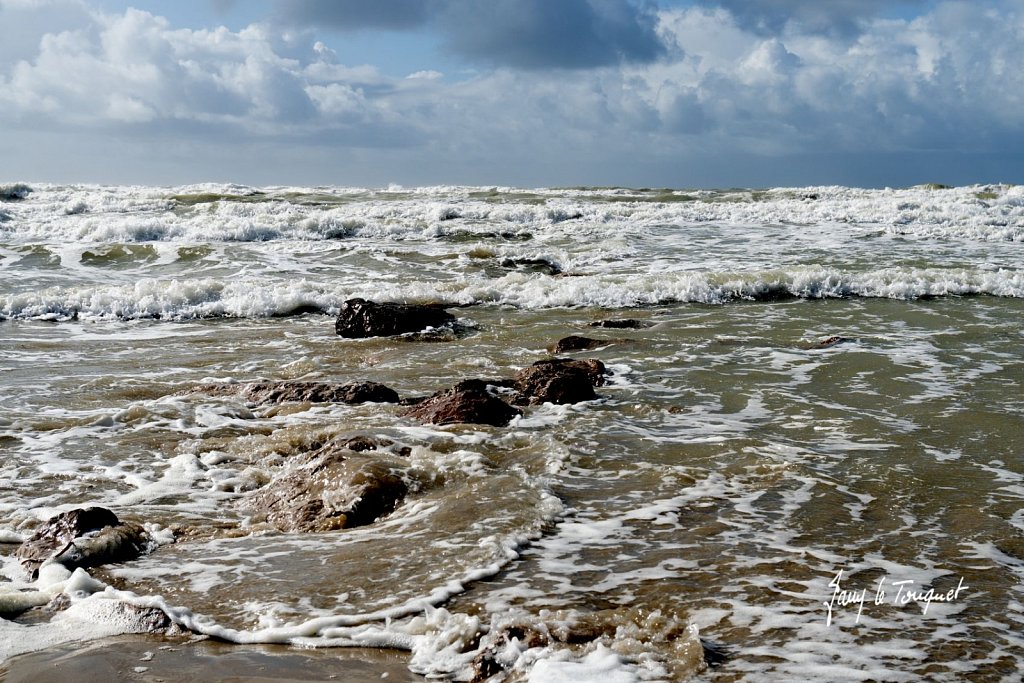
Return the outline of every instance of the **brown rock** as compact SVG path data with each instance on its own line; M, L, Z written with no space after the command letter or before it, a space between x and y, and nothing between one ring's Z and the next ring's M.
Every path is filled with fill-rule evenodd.
M585 360L553 359L539 361L517 373L513 381L514 388L520 393L516 401L520 404L539 404L548 402L558 404L567 404L598 399L593 387L602 385L607 371L603 363L593 359Z
M249 497L242 505L254 512L252 522L266 523L284 532L321 532L366 525L395 510L400 505L408 491L408 485L383 462L351 460L332 452L327 452L315 458L309 465L275 480Z
M342 305L335 326L336 334L348 338L362 338L380 336L390 336L421 331L429 327L440 327L453 324L456 318L442 308L433 306L400 304L396 303L378 303L359 298L346 300Z
M35 578L41 565L49 559L69 567L90 567L133 559L147 551L151 544L151 539L140 525L133 523L123 523L109 509L98 507L76 509L56 515L19 547L15 553L21 563Z
M301 402L324 403L331 402L353 404L368 402L395 403L399 402L399 396L395 391L382 384L375 382L361 382L342 384L315 382L284 381L280 382L258 382L245 385L241 391L242 396L254 402L264 404L290 402Z
M238 395L254 403L263 404L277 404L291 402L328 403L332 402L354 404L369 402L397 403L400 399L396 392L383 384L367 381L342 384L326 382L315 382L286 380L270 382L255 382L243 384L228 384L224 383L200 385L191 390L218 396Z
M522 412L489 392L487 382L475 379L461 381L450 389L437 393L407 409L403 414L431 424L445 424L466 423L505 426L514 417Z

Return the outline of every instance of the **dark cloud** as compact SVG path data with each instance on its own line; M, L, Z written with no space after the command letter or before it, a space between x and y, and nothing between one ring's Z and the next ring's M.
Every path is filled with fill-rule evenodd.
M461 55L488 63L530 69L554 67L565 68L583 68L609 65L621 62L648 62L657 59L665 50L654 29L655 20L651 12L622 0L508 0L448 0L444 16L444 31L451 49Z
M755 2L750 0L714 0L716 4L730 11L742 27L763 34L776 34L788 24L795 24L801 31L841 36L850 36L860 32L864 21L880 14L914 6L928 5L929 0L759 0Z
M423 26L439 6L445 4L441 0L277 0L276 13L282 21L295 25L349 31L368 29L405 30Z
M465 59L490 65L529 69L557 68L576 69L611 65L623 62L651 62L665 54L665 47L655 31L656 19L654 5L648 2L639 3L628 0L424 0L301 0L286 2L278 0L278 14L293 25L349 31L367 29L408 30L429 26L442 36L447 49Z

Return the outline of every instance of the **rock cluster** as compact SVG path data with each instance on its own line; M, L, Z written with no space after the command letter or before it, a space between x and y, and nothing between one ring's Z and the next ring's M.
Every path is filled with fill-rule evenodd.
M428 423L437 424L471 423L504 426L522 412L516 406L537 405L545 403L568 404L597 399L594 387L602 385L607 371L603 363L597 360L550 359L538 361L517 373L513 378L488 381L477 379L463 380L452 387L413 404L404 414ZM510 397L507 402L501 395Z

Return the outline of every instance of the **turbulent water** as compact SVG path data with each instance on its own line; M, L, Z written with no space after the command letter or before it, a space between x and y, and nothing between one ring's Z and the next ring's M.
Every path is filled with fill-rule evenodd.
M67 596L67 610L9 608L0 623L0 658L75 638L100 637L132 629L110 606L120 601L160 607L184 628L230 641L401 648L415 673L467 679L481 651L491 648L492 672L519 680L1012 680L1024 666L1024 400L1024 188L1010 185L867 190L834 187L706 191L433 187L409 189L58 186L9 184L0 192L0 606ZM390 403L255 405L240 397L192 390L205 383L292 379L383 382L403 396L425 396L465 378L508 378L572 333L605 342L572 357L601 359L613 373L594 402L529 407L507 427L421 425ZM279 533L254 523L245 500L290 472L318 444L357 435L386 438L395 446L348 456L359 462L377 459L403 478L410 491L399 509L368 526L321 533ZM58 511L100 505L147 527L158 547L137 560L73 573L51 564L34 582L13 556L18 544ZM449 305L465 334L434 342L404 337L345 340L334 333L334 314L351 298ZM638 320L635 328L593 327L595 321Z

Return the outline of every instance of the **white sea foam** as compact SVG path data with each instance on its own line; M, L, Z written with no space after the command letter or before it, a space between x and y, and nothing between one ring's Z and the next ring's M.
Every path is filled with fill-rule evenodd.
M150 319L183 320L220 317L259 318L288 315L296 311L317 310L334 315L343 301L354 296L408 302L442 303L454 306L481 304L507 305L527 309L588 306L610 308L624 308L689 302L711 304L781 295L812 299L862 297L910 300L924 297L985 295L1024 298L1024 272L1009 270L890 268L858 273L810 267L764 273L689 273L632 276L600 275L569 278L554 278L514 273L495 279L472 277L450 282L409 281L405 283L348 285L299 279L287 281L207 278L197 279L144 280L128 285L62 287L0 296L0 319L70 320L75 318Z
M260 241L276 239L335 239L349 236L399 238L451 235L453 231L534 230L577 233L595 229L704 223L770 225L880 226L892 235L930 238L1024 241L1024 200L1018 187L982 186L948 189L861 190L835 187L770 190L766 192L713 192L656 194L642 191L534 190L493 194L480 188L438 187L395 193L342 188L256 188L210 185L161 188L35 185L29 195L21 184L0 186L12 196L25 196L11 209L15 225L3 228L16 241Z
M576 681L580 683L633 683L640 680L633 668L629 666L615 653L602 645L580 659L573 659L568 652L564 651L558 656L538 661L531 670L528 680L532 683L561 683L565 681Z

